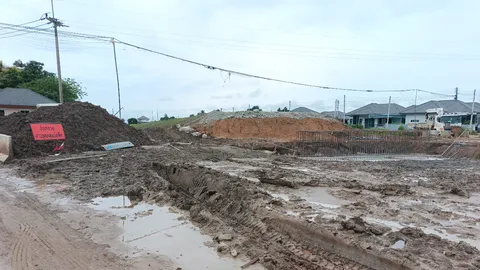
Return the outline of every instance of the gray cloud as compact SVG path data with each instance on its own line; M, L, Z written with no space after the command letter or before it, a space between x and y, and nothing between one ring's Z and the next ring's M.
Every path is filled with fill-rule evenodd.
M174 101L176 100L172 97L168 96L166 97L162 97L156 100L159 102L167 102Z
M213 95L215 96L210 96L211 99L231 99L234 97L231 95L217 96Z
M257 88L257 89L251 92L250 92L248 96L251 98L259 97L260 96L262 92L261 89Z

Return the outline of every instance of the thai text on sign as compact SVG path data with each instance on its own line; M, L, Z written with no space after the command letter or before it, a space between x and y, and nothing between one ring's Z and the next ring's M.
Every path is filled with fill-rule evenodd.
M40 123L38 124L30 124L34 140L65 140L65 136L63 128L64 127L60 124L54 124Z

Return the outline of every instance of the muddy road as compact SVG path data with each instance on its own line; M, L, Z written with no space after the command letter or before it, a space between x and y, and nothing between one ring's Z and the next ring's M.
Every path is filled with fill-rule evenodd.
M113 239L115 235L114 228L109 228L110 219L106 218L100 221L91 219L92 227L87 226L84 220L92 214L86 209L70 209L70 212L63 208L52 208L51 204L46 202L53 199L46 193L42 196L27 191L33 187L27 182L14 176L11 170L5 169L0 169L0 269L26 270L37 269L177 269L170 261L148 256L131 260L127 260L109 251L108 246L95 243L91 240L88 232L98 230L112 229L107 237ZM59 217L67 212L70 217L65 219Z
M248 261L255 263L246 269L261 265L267 269L480 269L479 237L480 175L478 161L458 160L445 160L434 157L419 156L328 159L302 158L276 155L267 151L256 151L218 144L174 145L165 145L109 152L106 156L85 159L49 162L59 158L29 159L9 166L19 175L32 180L37 186L56 187L55 194L88 203L97 198L126 195L133 205L150 204L174 209L211 240L202 245L216 252L220 258L232 260L230 264L235 270ZM146 233L141 239L156 239Z

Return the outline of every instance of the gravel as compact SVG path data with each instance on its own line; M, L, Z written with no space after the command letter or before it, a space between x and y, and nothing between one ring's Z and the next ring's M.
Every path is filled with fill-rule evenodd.
M320 118L335 121L331 118L325 117L319 113L313 112L275 112L253 111L226 112L216 111L212 112L208 113L203 116L199 119L198 118L197 124L208 124L215 121L220 120L232 118L272 118L285 117L297 119L312 118Z

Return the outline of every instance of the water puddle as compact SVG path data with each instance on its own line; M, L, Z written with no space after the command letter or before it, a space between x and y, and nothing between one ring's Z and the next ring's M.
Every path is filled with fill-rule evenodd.
M405 246L405 241L401 240L398 240L398 241L394 243L391 247L391 248L396 249L403 249Z
M323 187L310 187L308 188L304 187L299 189L296 193L299 196L304 199L308 202L312 204L332 209L339 208L342 206L340 205L351 203L348 201L337 198L333 196L328 193L328 189Z
M188 270L205 269L222 270L239 269L246 261L229 257L224 258L220 258L215 250L204 245L204 243L212 241L211 237L201 234L198 229L181 215L170 208L154 205L142 203L133 206L128 198L120 196L121 197L96 198L89 206L97 210L109 212L119 217L119 224L123 229L124 232L120 240L130 246L140 250L154 254L156 253L168 256L180 267ZM251 269L263 269L260 265L252 265Z

